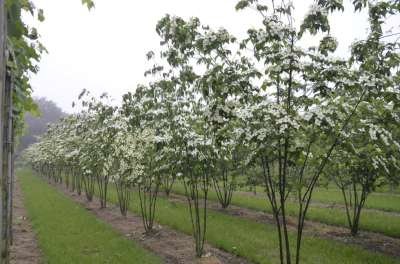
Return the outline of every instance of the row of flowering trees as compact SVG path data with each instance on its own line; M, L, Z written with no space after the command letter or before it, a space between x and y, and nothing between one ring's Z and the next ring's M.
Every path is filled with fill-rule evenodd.
M168 194L177 178L183 183L188 203L197 256L202 256L207 224L207 198L209 187L213 187L223 209L229 206L238 178L257 178L263 186L276 223L281 263L300 262L303 226L314 190L322 176L333 180L342 191L349 225L353 236L357 234L361 211L369 193L378 185L388 181L395 182L399 167L400 139L399 43L385 33L385 20L388 15L398 15L400 7L398 2L354 0L355 13L365 8L369 15L369 33L366 39L353 43L349 58L338 58L333 56L338 43L330 33L329 13L345 9L341 0L319 0L313 5L298 28L292 15L293 7L291 2L282 1L265 4L256 0L240 0L236 6L238 10L249 8L260 14L262 23L259 28L249 28L247 37L240 41L224 29L213 30L194 17L188 20L167 15L160 20L156 29L161 39L161 53L148 52L147 58L155 64L144 74L149 77L149 84L138 86L135 91L124 95L121 106L112 106L106 94L96 99L85 91L80 96L82 111L51 127L45 137L27 151L26 158L35 169L57 181L63 181L79 193L84 192L90 202L97 188L102 207L106 207L108 184L115 183L121 214L126 215L132 190L138 191L143 225L147 232L152 232L158 194L162 188ZM298 205L296 242L290 242L286 208L289 198L296 201ZM301 42L305 34L319 40L315 46L305 47Z

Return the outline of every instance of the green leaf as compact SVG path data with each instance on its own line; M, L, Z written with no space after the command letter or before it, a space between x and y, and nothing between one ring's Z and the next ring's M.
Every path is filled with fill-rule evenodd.
M235 7L236 10L241 10L249 6L249 1L247 0L243 0L239 1Z
M91 0L82 0L82 4L87 6L89 10L90 10L95 7L95 5L93 1Z
M40 22L43 22L45 19L43 9L39 9L38 12L37 17Z

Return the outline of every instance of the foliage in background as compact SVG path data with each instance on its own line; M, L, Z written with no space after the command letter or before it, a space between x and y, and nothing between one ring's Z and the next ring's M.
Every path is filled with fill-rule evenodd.
M58 122L62 118L66 116L66 115L61 108L57 106L54 102L45 98L35 98L34 102L38 107L39 115L35 115L31 113L26 113L24 119L24 126L25 128L23 134L19 140L18 146L18 150L21 151L37 141L38 137L46 133L49 124L53 124Z

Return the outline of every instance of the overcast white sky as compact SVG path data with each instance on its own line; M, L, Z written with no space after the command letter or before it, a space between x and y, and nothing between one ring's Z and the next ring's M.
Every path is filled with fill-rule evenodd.
M234 7L238 0L147 0L143 1L127 0L96 0L96 7L90 12L81 5L81 0L33 0L36 6L44 9L46 20L38 26L42 41L49 51L40 62L40 73L32 77L34 96L43 96L56 102L64 111L73 112L71 105L83 88L90 90L94 94L100 94L106 92L119 101L122 94L135 88L137 84L144 81L143 73L148 66L145 59L146 52L159 46L159 39L155 31L155 25L160 18L167 13L180 16L186 18L194 16L199 17L202 23L208 24L215 28L224 27L236 36L241 37L245 36L246 30L261 21L252 11L236 12ZM349 44L356 39L361 39L365 37L366 28L365 17L355 16L349 8L348 12L337 14L332 17L332 32L339 40L339 54L346 54ZM297 20L301 20L313 0L294 0Z

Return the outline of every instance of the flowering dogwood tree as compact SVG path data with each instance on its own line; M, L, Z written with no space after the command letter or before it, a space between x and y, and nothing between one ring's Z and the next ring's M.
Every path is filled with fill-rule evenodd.
M368 3L364 1L354 1L356 10L364 7L368 8L370 15L370 33L367 40L353 45L352 54L350 60L333 58L330 54L337 48L336 40L330 34L329 13L344 8L341 1L316 1L297 30L292 16L293 6L290 1L273 2L269 5L256 0L244 0L238 2L237 9L254 8L261 15L263 27L249 30L247 39L243 41L242 47L253 49L255 58L263 65L262 88L266 91L264 95L257 94L253 102L244 108L242 115L247 125L243 135L253 150L248 162L258 162L262 167L268 199L272 206L277 226L280 249L280 263L292 263L292 252L287 229L286 202L290 193L294 192L298 202L298 217L295 262L300 263L300 252L304 222L315 186L339 143L345 138L350 123L357 118L360 104L371 101L393 89L396 81L391 76L390 71L395 70L399 63L398 56L393 54L393 45L387 45L381 42L382 26L386 14L399 8L394 4ZM319 45L305 49L298 44L306 33L322 35ZM385 64L386 59L391 63Z
M111 172L110 180L115 183L120 210L122 215L126 216L129 207L132 189L138 181L138 179L143 173L143 167L141 163L141 159L145 154L139 140L140 135L136 135L130 132L129 134L127 122L122 116L119 116L115 125L117 129L111 148L111 153L110 157L107 161Z
M168 130L163 128L166 124L164 117L165 112L161 103L160 86L160 82L152 83L148 86L139 86L134 94L129 93L124 96L122 111L127 117L128 133L132 133L135 137L137 141L137 146L135 150L141 158L139 164L142 168L142 172L139 176L137 183L141 210L144 226L148 233L153 231L153 225L155 216L157 199L161 184L161 179L165 169L163 150L169 140L167 132Z
M392 103L386 104L389 102L378 99L371 102L364 102L359 106L360 110L357 115L346 130L346 135L342 140L332 158L332 160L328 167L327 173L333 180L342 192L346 209L346 214L351 233L354 236L358 234L361 212L369 194L378 187L386 183L392 176L393 171L399 171L400 166L398 156L400 149L399 138L395 136L390 129L393 124L399 124L399 110L394 108Z
M79 124L78 128L83 138L82 137L81 160L83 167L85 189L88 199L91 200L94 192L94 179L96 179L100 198L101 208L105 208L107 201L107 194L109 179L111 172L110 162L108 162L112 153L111 149L117 129L115 125L116 116L115 113L117 108L104 101L110 100L106 94L104 94L100 97L100 100L94 97L90 97L90 94L85 90L80 94L79 99L83 108L81 116L84 121Z

